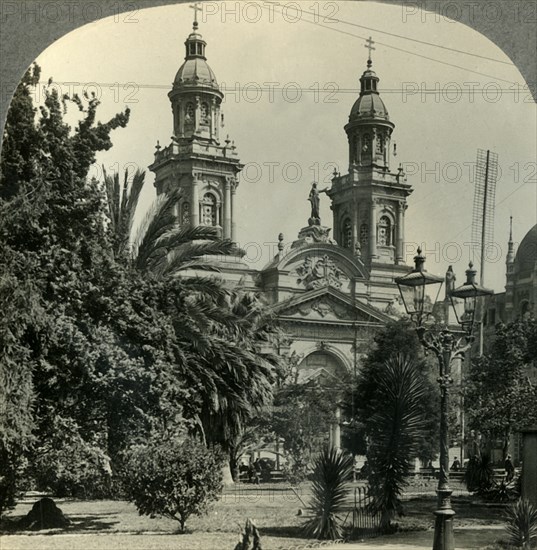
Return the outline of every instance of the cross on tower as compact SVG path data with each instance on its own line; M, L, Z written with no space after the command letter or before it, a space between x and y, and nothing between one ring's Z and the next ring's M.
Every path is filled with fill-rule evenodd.
M363 46L369 50L367 65L369 69L370 68L372 64L371 55L371 51L377 49L372 45L376 42L373 41L371 35L366 41L366 45Z
M197 1L194 5L190 5L189 7L194 10L194 25L193 23L194 30L197 30L198 26L197 13L198 11L202 12L202 8L200 4Z

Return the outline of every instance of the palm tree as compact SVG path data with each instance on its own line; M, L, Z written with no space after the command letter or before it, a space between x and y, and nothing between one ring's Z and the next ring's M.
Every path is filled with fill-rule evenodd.
M413 362L407 356L397 355L386 361L383 369L378 370L375 379L378 389L375 412L366 423L366 430L371 442L367 455L370 468L369 481L374 510L381 513L381 529L388 529L392 520L396 514L401 512L401 495L406 482L406 476L410 473L413 459L417 456L419 442L425 425L425 421L421 407L421 402L425 396L425 382L419 375Z
M275 326L275 316L259 297L239 289L228 290L214 277L200 277L198 271L219 271L212 257L240 252L229 239L219 239L216 228L207 226L187 227L178 224L176 206L180 197L179 190L158 197L145 215L131 244L131 237L134 218L145 176L144 172L136 171L131 182L126 170L122 187L119 182L119 174L105 175L105 187L111 221L110 226L113 236L113 250L116 258L126 261L145 276L166 281L168 291L164 311L171 316L181 356L180 376L193 392L193 402L185 405L196 421L197 429L207 444L217 444L233 456L233 442L239 440L249 419L272 399L272 388L279 359L267 349ZM181 277L172 276L181 272L185 275Z
M229 454L232 476L236 479L238 465L233 461L247 425L252 418L272 402L273 388L281 361L280 357L273 352L271 340L277 332L275 315L263 302L259 296L236 288L227 298L227 307L220 306L220 311L225 311L232 318L232 323L218 323L213 325L214 337L210 348L204 356L207 363L210 380L206 378L204 388L205 394L200 419L208 444L218 444Z
M132 178L126 168L121 186L118 172L108 175L103 167L105 178L104 185L108 207L114 257L119 260L127 260L137 269L157 277L167 277L179 271L189 270L217 270L216 265L205 257L209 256L224 255L237 252L236 248L229 239L219 239L217 229L210 226L187 227L179 224L176 213L176 206L181 195L180 188L168 194L160 194L150 207L131 242L132 232L137 208L145 180L145 171L136 170Z
M312 501L311 508L314 516L304 526L307 535L320 539L329 539L334 540L343 538L342 521L338 514L342 512L349 489L348 483L352 478L353 460L351 455L345 455L340 451L334 448L325 448L321 454L315 459L312 487Z

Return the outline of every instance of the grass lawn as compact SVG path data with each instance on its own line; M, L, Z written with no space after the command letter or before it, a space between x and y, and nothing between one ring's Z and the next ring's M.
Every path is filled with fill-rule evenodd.
M28 532L4 533L0 539L0 550L91 550L95 549L162 550L233 549L238 539L239 531L249 516L260 529L264 550L272 550L314 547L320 546L319 542L303 538L300 528L305 518L297 515L298 510L305 507L298 497L285 484L255 486L241 485L227 490L220 501L214 505L206 516L190 518L187 522L187 534L177 534L178 523L172 520L139 516L133 504L122 501L85 501L69 499L55 499L56 503L73 523L68 529ZM468 530L477 529L476 540L479 540L479 530L501 525L503 510L499 508L486 508L474 505L468 496L459 496L454 498L454 507L457 512L456 526ZM405 516L398 521L404 531L421 530L421 539L432 539L434 492L405 501ZM7 518L14 520L26 514L38 497L34 495L23 499ZM309 499L309 484L303 484L299 490L300 497L307 503ZM394 544L408 533L401 533L381 538ZM495 540L489 534L488 540L483 540L483 546ZM498 539L504 534L498 530Z

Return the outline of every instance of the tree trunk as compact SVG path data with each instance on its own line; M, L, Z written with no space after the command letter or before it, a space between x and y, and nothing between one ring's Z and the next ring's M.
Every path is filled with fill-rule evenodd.
M239 480L240 474L240 460L235 457L231 457L229 463L232 478L234 482L238 482L240 479Z
M223 466L222 469L222 477L224 486L234 485L234 481L232 476L229 462L226 461Z

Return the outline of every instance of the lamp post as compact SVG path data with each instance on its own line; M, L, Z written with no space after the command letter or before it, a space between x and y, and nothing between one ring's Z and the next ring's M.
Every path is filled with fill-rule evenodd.
M458 322L461 326L460 330L450 330L447 326L438 331L435 327L431 315L441 289L443 278L429 273L424 269L425 258L418 247L417 254L414 258L415 266L409 273L395 280L407 313L415 324L418 337L425 350L433 352L438 359L439 369L438 381L441 395L440 414L440 471L437 492L438 501L435 516L435 526L433 550L454 550L453 521L454 512L451 506L451 497L452 491L449 486L449 448L448 429L449 387L453 381L451 377L451 364L453 360L463 358L465 353L471 346L474 339L473 332L476 310L479 297L492 295L493 292L478 285L475 281L476 272L471 264L466 272L467 280L462 286L450 292L450 300ZM464 304L464 312L457 311L461 299Z

